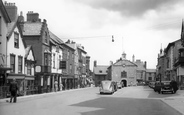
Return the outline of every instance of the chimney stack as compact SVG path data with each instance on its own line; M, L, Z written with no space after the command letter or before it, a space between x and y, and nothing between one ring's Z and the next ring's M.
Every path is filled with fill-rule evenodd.
M94 67L97 67L97 61L95 59L94 63Z
M17 17L17 8L15 4L16 3L7 3L5 0L4 5L11 20L11 21L15 21Z
M135 56L133 54L132 58L132 62L135 62Z
M28 11L27 16L27 21L30 22L36 22L40 20L39 18L39 14L37 13L32 12L34 11Z

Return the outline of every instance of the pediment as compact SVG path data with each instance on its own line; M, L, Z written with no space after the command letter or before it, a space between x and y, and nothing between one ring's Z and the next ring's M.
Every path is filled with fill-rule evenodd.
M136 64L128 60L119 60L113 65L118 66L125 66L123 65L128 66L138 66Z

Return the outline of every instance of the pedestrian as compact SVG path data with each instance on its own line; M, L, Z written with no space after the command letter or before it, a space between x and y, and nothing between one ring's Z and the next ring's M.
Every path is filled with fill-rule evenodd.
M170 82L170 84L174 91L175 94L178 89L177 82L173 80Z
M18 86L15 78L14 77L13 82L12 81L9 88L10 94L11 92L10 103L12 102L12 98L13 98L13 102L16 103L17 99L17 96Z
M60 87L60 91L64 90L63 89L63 84L61 82Z
M54 84L55 92L59 91L58 90L58 82L56 80Z

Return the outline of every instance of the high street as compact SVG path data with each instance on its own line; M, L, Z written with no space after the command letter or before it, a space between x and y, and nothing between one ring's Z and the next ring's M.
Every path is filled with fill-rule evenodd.
M127 87L120 89L112 95L106 94L100 95L98 87L94 87L78 89L52 93L48 94L43 94L36 96L31 96L19 98L17 103L8 103L5 99L0 101L0 114L3 115L60 115L181 115L179 112L162 101L163 99L175 96L177 97L178 94L159 94L155 92L147 86L139 86L135 87Z

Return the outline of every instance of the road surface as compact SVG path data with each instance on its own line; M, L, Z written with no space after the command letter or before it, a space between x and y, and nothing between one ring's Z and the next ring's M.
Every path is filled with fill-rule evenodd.
M136 87L127 87L120 89L112 95L106 94L100 95L98 87L90 88L85 88L77 90L73 90L60 92L39 96L25 98L19 99L17 103L13 103L1 102L0 105L0 115L182 115L174 109L161 101L160 99L172 95L176 94L166 94L162 95L154 92L153 90L148 87L142 86L138 86Z

